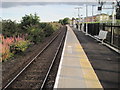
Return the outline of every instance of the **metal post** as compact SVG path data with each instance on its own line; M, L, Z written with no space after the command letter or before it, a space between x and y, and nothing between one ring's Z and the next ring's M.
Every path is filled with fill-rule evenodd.
M87 23L88 19L87 21L88 13L87 4L86 6L86 35L88 35L88 30Z
M94 11L93 10L95 5L92 5L92 23L93 21L93 17Z
M113 1L113 6L112 19L112 25L114 25L116 21L115 16L116 12L115 3ZM112 27L112 29L111 34L112 32L111 40L111 44L113 44L114 40L113 42L114 32L114 27Z
M78 8L78 29L80 32L80 17L79 13L80 9L79 11L80 8Z

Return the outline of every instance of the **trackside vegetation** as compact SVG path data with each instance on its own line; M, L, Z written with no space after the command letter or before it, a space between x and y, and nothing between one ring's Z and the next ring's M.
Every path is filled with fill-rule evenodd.
M66 17L67 18L61 19L60 18L59 23L61 23L63 25L70 24L70 19Z
M21 23L16 23L16 21L13 21L9 19L10 20L2 20L2 22L0 22L1 23L3 24L0 27L1 29L2 27L2 33L0 33L0 47L2 47L2 50L0 52L1 57L0 59L2 62L9 59L11 57L12 57L17 54L24 52L31 44L35 44L39 43L46 37L48 37L57 30L61 27L61 24L56 22L42 23L40 21L40 17L36 14L32 15L32 14L28 15L25 15L20 22Z

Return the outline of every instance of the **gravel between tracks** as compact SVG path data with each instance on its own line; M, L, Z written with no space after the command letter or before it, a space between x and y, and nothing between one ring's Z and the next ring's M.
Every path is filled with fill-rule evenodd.
M31 59L41 50L42 50L42 49L55 35L60 32L60 31L65 29L65 27L62 28L49 37L45 38L42 43L35 45L32 46L28 48L28 49L22 56L14 57L15 58L2 63L2 80L3 78L2 84L4 85L9 81L13 78L11 77L13 77L18 73L20 68L22 68L25 63L26 63ZM43 61L45 58L42 58Z
M43 88L43 90L49 90L47 89L52 90L53 90L54 85L57 73L59 65L60 62L63 49L65 38L64 36L64 39L59 50L58 54L56 58L53 66L50 73L49 74L49 75L45 84Z
M14 89L12 88L17 89L35 89L35 90L40 88L40 86L41 86L47 72L53 59L56 52L63 36L65 33L65 31L62 31L57 37L50 45L46 50L45 48L45 51L39 55L31 65L17 78L12 84L9 88L12 89L10 88Z

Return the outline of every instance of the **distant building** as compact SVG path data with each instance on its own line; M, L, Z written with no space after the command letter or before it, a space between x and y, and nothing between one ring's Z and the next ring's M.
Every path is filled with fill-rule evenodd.
M110 20L110 18L108 14L101 13L103 14L97 14L96 17L96 21L106 21Z
M87 17L84 18L84 22L93 22L91 21L95 22L96 20L96 16L88 16L90 17L85 18Z
M108 14L107 14L101 13L103 14L98 14L93 16L89 16L86 18L85 16L84 21L86 22L90 22L94 21L92 22L103 21L108 21L110 18Z

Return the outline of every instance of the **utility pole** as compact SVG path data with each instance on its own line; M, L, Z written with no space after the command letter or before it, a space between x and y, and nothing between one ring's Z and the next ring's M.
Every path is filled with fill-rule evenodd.
M77 7L74 9L78 9L78 29L80 32L80 14L79 16L80 9L83 7Z

